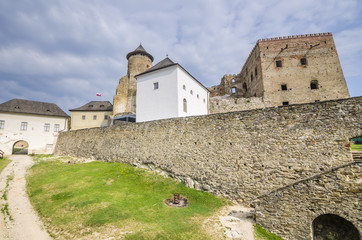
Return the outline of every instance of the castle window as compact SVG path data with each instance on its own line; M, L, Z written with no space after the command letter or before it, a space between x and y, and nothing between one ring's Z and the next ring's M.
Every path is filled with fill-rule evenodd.
M301 65L303 66L307 65L307 62L306 58L301 58L300 61Z
M248 90L247 87L246 83L243 84L243 88L246 92Z
M190 90L190 94L193 95L193 90Z
M315 102L320 102L320 100L315 100Z
M20 130L22 131L26 131L27 129L27 127L28 123L26 122L21 122L21 126Z
M154 87L154 90L156 90L160 87L159 86L158 82L154 82L156 83L153 83Z
M96 120L97 119L97 115L93 115L93 120Z
M92 105L88 105L88 107L92 108L94 106Z
M183 86L183 90L186 90L186 86L184 84Z
M289 102L287 101L285 101L281 103L283 104L281 105L285 106L289 105Z
M251 74L251 81L253 81L253 74Z
M49 132L50 130L50 124L49 123L45 123L44 126L44 132Z
M101 108L106 106L104 106L104 105L100 105Z
M281 60L277 60L276 63L276 67L281 68L282 66L282 61Z
M59 124L54 124L54 132L59 132L60 126Z
M206 102L204 97L203 102L205 103Z
M255 69L255 77L257 77L258 71L257 70L257 66Z
M104 118L106 121L108 119L108 115L105 115Z
M233 78L231 82L234 83L235 83L235 79Z
M318 81L316 80L312 80L310 84L310 88L313 89L318 89L319 88Z
M281 86L281 90L284 91L288 90L287 89L287 84L282 84Z
M187 112L187 100L185 99L183 99L183 110L186 114Z
M85 120L86 118L86 116L84 115L82 115L82 120Z
M4 129L5 124L5 120L0 120L0 129Z
M231 89L232 91L231 90L232 94L236 94L236 87L234 87Z
M199 99L199 94L197 94L197 99Z

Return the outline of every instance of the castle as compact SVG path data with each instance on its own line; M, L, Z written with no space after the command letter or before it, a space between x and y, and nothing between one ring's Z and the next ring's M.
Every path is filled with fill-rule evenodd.
M139 124L127 124L105 128L92 128L60 133L55 154L97 159L105 161L119 161L169 175L183 182L189 187L206 191L241 202L255 208L255 222L286 239L304 240L321 239L333 235L337 239L360 239L362 226L361 216L361 173L362 169L361 154L350 151L349 140L362 136L361 119L362 97L350 98L331 33L324 33L259 40L256 44L239 74L223 76L220 85L210 88L209 112L217 114L150 121ZM136 112L136 77L151 67L153 57L140 45L136 50L128 54L128 74L120 80L114 100L113 117ZM175 66L171 63L163 66ZM159 89L156 83L154 90Z
M209 113L215 113L246 110L277 106L349 98L349 93L331 32L330 33L311 34L272 38L258 40L242 68L239 74L224 75L220 84L210 88ZM135 76L146 71L152 67L153 57L140 45L135 50L127 54L128 66L128 74L120 79L113 102L113 117L136 113L136 101L137 81Z
M323 101L327 100L348 98L349 94L334 42L333 37L331 33L322 33L318 34L312 34L272 38L258 40L238 75L225 75L222 79L220 85L210 87L211 95L210 110L213 113L234 110L241 110L303 103Z

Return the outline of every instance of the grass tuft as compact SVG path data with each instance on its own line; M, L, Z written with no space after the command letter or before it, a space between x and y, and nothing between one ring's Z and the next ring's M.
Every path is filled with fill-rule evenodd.
M5 157L2 159L0 159L0 174L4 168L11 162L11 160Z
M254 231L257 238L261 240L283 240L283 239L275 234L269 232L259 225L257 224L255 224L254 227Z

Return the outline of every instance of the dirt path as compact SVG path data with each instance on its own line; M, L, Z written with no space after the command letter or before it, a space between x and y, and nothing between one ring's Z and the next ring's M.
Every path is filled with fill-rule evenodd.
M0 215L0 239L5 240L50 240L52 239L44 229L42 222L39 219L32 207L27 196L25 187L26 183L25 178L26 170L34 164L30 156L24 155L13 155L9 158L13 161L4 169L0 175L0 206L1 210Z

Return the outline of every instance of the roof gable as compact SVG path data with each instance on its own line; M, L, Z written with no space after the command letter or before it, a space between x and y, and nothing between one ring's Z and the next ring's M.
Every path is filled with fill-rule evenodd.
M0 105L0 112L15 113L35 114L38 115L53 116L69 118L69 116L61 109L55 104L53 103L42 102L20 99L13 99L8 101L1 104Z
M113 105L108 101L92 101L78 108L71 109L68 111L113 111Z

